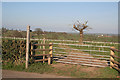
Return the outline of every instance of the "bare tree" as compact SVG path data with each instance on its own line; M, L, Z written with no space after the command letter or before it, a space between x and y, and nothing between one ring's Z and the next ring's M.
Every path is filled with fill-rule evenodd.
M81 24L78 20L77 23L76 22L73 26L74 29L80 32L80 37L79 41L81 45L83 42L83 31L88 28L87 23L89 22L87 21L83 24ZM89 29L90 29L90 28L89 27Z

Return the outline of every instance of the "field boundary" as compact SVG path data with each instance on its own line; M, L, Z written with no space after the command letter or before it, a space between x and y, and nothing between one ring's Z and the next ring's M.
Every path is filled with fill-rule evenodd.
M118 44L120 43L112 42L103 42L91 41L84 41L82 42L95 43L105 43L114 44ZM50 39L46 39L46 41L60 41L73 42L78 42L80 41L70 40L56 40ZM22 39L26 40L26 38L22 38L10 37L0 37L3 38L16 39ZM42 40L44 39L40 39L34 38L36 39L32 38L29 40Z

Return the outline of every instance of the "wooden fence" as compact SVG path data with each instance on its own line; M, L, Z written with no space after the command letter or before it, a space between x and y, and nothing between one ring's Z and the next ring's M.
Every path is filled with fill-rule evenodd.
M51 64L51 61L53 56L52 52L53 54L53 44L51 43L47 44L31 44L31 51L30 49L31 53L31 59L35 62L43 61L43 63L46 61L48 61L48 64ZM49 46L49 49L34 49L34 46ZM34 51L49 51L49 53L47 54L35 54L32 52L36 52ZM43 59L36 60L33 58L38 56L43 56ZM45 52L43 52L43 53L44 53ZM47 58L46 59L46 57L47 57Z
M26 38L26 70L28 68L28 63L29 63L29 54L31 50L31 55L30 55L32 60L34 60L35 62L42 61L45 62L45 61L48 61L48 64L51 64L51 60L52 60L52 53L53 53L53 44L52 43L49 43L49 44L45 44L45 41L43 41L44 43L43 44L33 44L31 45L31 49L30 49L30 44L31 42L30 42L30 32L32 31L30 30L30 26L27 26L27 38ZM43 54L36 54L36 55L33 54L34 51L43 51ZM40 59L40 60L34 60L34 57L37 57L37 56L43 56L43 59ZM43 46L43 49L34 49L34 46L36 45L37 46L39 45L39 46ZM45 46L49 46L49 49L45 49ZM49 51L49 53L48 54L45 54L45 51ZM45 56L47 56L47 59L45 59ZM45 40L45 39L44 40Z
M120 73L120 57L116 56L115 53L116 52L120 52L120 50L116 49L113 47L109 48L111 49L110 57L111 55L110 60L110 68L113 68L119 71ZM116 59L117 59L117 60L116 61Z
M72 64L76 64L88 66L102 67L106 67L109 66L108 62L110 61L105 60L108 58L96 58L89 54L77 53L71 53L73 52L70 53L66 55L64 54L65 55L61 54L54 54L54 57L57 57L53 59L57 59L56 60L56 62L65 63ZM58 57L60 59L57 60Z
M120 43L112 42L104 42L92 41L84 41L82 42L91 43L100 43L113 44L118 44ZM56 40L50 39L46 39L46 41L54 41L67 42L78 42L80 41L70 40ZM21 39L26 40L26 38L22 38L14 37L0 37L3 38L16 39ZM34 38L36 39L31 38L31 40L42 40L44 39L40 39Z
M96 46L98 45L85 44L83 45L71 43L52 43L55 45L53 53L54 57L54 58L56 61L57 62L64 63L73 64L77 64L89 66L102 67L106 67L110 65L109 62L110 64L109 58L110 60L110 46L101 46L103 45L99 46L101 45Z

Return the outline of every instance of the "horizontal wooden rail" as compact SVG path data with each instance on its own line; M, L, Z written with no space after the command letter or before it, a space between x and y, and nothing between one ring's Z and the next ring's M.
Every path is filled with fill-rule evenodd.
M38 60L34 60L35 62L44 61L48 61L48 59L42 59Z
M50 51L54 49L52 49L31 49L31 51Z
M82 63L82 62L88 64L98 64L105 65L109 65L104 63L106 62L100 62L90 61L86 61L80 60L82 61L76 60L77 61L65 59L61 59L61 60L58 61L65 61L66 62L67 61L79 63L79 62Z
M114 51L120 52L120 50L113 48L109 48Z
M105 67L107 66L97 65L90 64L80 63L70 62L58 61L56 62L60 62L70 64L78 64L86 66L90 66L101 67Z
M74 55L76 56L72 55L60 55L64 57L61 58L64 58L71 57L71 59L82 59L80 58L84 59L82 58L87 59L91 59L104 60L109 60L109 58L98 58L87 56L78 56ZM57 57L61 57L59 56L54 56ZM65 57L66 56L68 57Z
M78 54L83 55L90 55L94 56L107 57L111 57L108 55L101 55L95 54L91 54L83 53L85 54L81 53L77 53L67 52L56 51L52 51L55 52L57 52L53 54L59 53L57 54L61 53L68 53L73 55L76 54L80 55ZM63 54L63 55L64 55L65 54Z
M120 58L120 57L119 57L115 55L109 55L116 58Z
M60 43L54 43L52 44L63 45L67 45L74 46L78 46L91 47L99 47L110 48L110 46L101 46L89 45L84 45L76 44L72 44Z
M115 65L109 65L114 68L120 72L120 69L119 68L114 66Z
M52 54L37 54L35 55L30 55L33 56L50 56Z
M50 46L54 44L31 44L34 45L39 46L37 45L42 46Z
M54 47L54 49L60 49L67 50L65 49L70 50L75 50L82 51L86 51L99 52L108 52L110 51L105 51L93 50L89 50L79 49L67 48Z
M116 61L110 59L110 61L114 62L116 64L120 65L120 63Z

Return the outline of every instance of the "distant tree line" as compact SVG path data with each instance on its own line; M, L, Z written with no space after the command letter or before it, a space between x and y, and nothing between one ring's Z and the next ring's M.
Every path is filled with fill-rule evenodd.
M26 31L15 30L11 29L12 30L2 27L2 36L5 37L19 37L23 38L26 37Z

